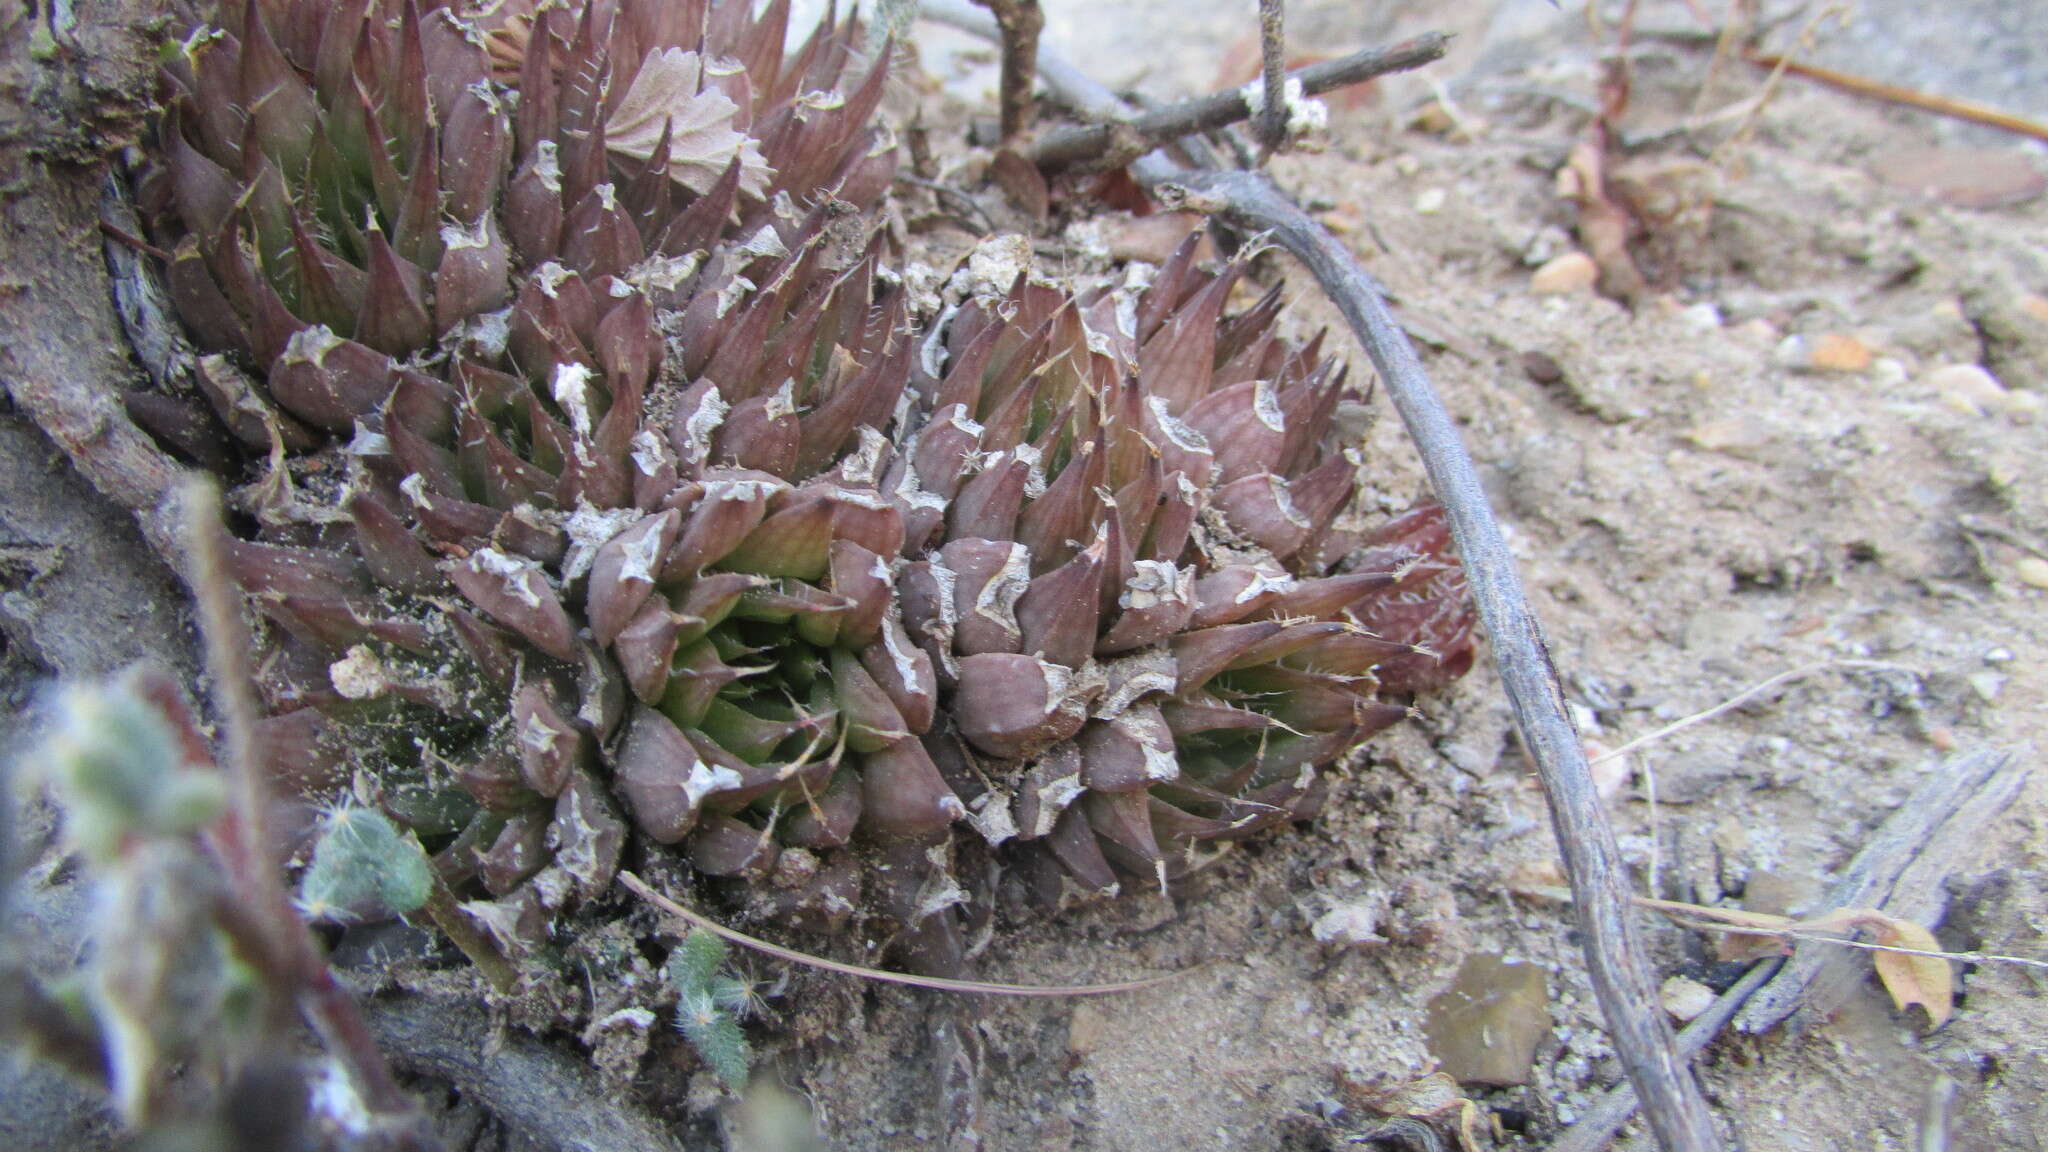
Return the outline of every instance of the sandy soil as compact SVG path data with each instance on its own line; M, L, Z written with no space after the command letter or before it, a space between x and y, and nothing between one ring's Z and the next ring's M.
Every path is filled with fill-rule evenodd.
M1583 20L1536 3L1358 6L1297 1L1295 42L1336 50L1433 26L1462 32L1453 58L1430 75L1385 82L1373 103L1339 108L1323 151L1281 158L1275 169L1385 280L1482 467L1589 738L1609 747L1718 702L1768 675L1827 659L1895 665L1821 671L1611 766L1611 814L1642 891L1704 903L1794 910L1813 899L1873 828L1953 756L1992 746L2032 761L2041 729L2048 545L2048 201L1965 209L1878 180L1910 148L1987 138L1792 82L1731 143L1739 118L1677 132L1707 74L1710 45L1647 39L1638 52L1629 173L1677 212L1640 247L1656 291L1632 309L1588 292L1536 293L1534 269L1571 248L1575 214L1553 182L1592 105L1596 57ZM1166 897L1148 893L999 932L982 960L988 979L1072 984L1186 970L1163 988L1083 1002L969 1002L802 977L771 995L767 1038L784 1082L810 1100L832 1148L895 1149L942 1136L944 1087L972 1065L984 1147L999 1149L1319 1148L1359 1121L1358 1086L1409 1081L1435 1067L1427 1010L1470 955L1499 954L1542 966L1547 1007L1526 1085L1469 1089L1495 1147L1542 1147L1616 1079L1566 910L1514 898L1508 886L1556 859L1542 799L1513 740L1496 678L1484 667L1376 742L1315 825L1243 847ZM1703 1062L1705 1082L1731 1137L1758 1149L1913 1148L1932 1087L1953 1080L1952 1148L2042 1148L2038 1103L2048 1095L2048 983L2037 968L1985 964L1963 970L1956 1018L1932 1033L1870 979L1829 1024L1807 1035L1724 1039ZM54 489L9 495L0 511L4 687L18 709L33 678L150 650L177 627L168 583L136 594L159 607L73 657L77 629L39 583L63 558L36 550L82 529L41 526L49 505L90 499ZM1158 5L1050 2L1049 33L1102 75L1161 96L1213 87L1250 27L1249 4ZM2048 957L2048 777L2039 776L1954 877L1941 942L1954 948ZM947 86L922 98L941 160L968 173L987 157L960 144L987 60L934 37L925 60ZM1424 493L1420 470L1392 412L1376 399L1367 440L1383 468L1375 498L1391 511ZM1722 986L1734 976L1704 937L1644 919L1659 972ZM692 1059L663 1043L633 1086L671 1115L713 1093ZM1311 926L1345 906L1375 912L1389 943L1325 945ZM1337 320L1299 269L1273 256L1260 277L1287 279L1303 330ZM1736 65L1707 91L1707 111L1758 93L1762 76ZM1056 222L1042 244L1049 257L1086 269L1085 240ZM1646 5L1646 27L1690 28L1683 4ZM973 239L939 227L918 236L934 258ZM1985 64L1996 95L2048 92ZM1848 34L1822 44L1842 67L1865 60ZM1861 364L1818 368L1819 347L1868 353ZM1000 222L1022 222L992 189L978 199ZM1994 140L2007 160L2042 165L2040 155Z

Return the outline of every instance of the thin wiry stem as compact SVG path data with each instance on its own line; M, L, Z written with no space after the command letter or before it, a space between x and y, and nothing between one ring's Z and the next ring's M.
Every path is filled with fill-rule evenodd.
M1022 985L921 976L878 969L832 960L789 949L729 928L665 896L632 873L621 870L617 877L619 883L659 910L707 930L731 942L789 962L870 980L938 990L977 994L1045 998L1060 998L1133 992L1185 977L1191 969L1125 982L1061 986Z
M253 695L253 672L248 656L254 645L243 621L238 593L226 559L226 530L221 521L219 488L212 480L192 473L182 483L183 534L190 567L189 582L199 608L202 640L215 708L222 722L222 758L232 786L234 832L243 875L238 878L253 906L265 909L288 905L271 846L268 817L273 798L253 741L261 711ZM290 925L276 924L269 930L280 933L298 930L295 918ZM272 951L282 954L288 950L281 939L272 941Z
M1627 755L1640 748L1660 741L1685 729L1712 719L1781 684L1797 680L1817 672L1836 667L1855 669L1902 672L1918 676L1919 672L1906 666L1886 662L1849 659L1828 659L1813 662L1779 673L1756 683L1714 706L1682 718L1606 751L1591 759L1590 764L1599 764Z

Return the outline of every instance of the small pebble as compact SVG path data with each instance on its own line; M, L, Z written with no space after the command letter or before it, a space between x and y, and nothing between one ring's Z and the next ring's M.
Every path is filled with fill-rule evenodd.
M1599 270L1595 261L1583 252L1572 251L1556 257L1544 264L1532 274L1530 285L1532 291L1538 294L1565 294L1591 290L1599 279Z
M1855 336L1836 333L1826 333L1816 339L1811 349L1811 362L1814 370L1832 372L1862 372L1870 366L1874 355L1870 346Z
M2027 293L2020 296L2016 303L2019 311L2044 324L2048 324L2048 298L2037 294Z
M2009 663L2017 658L2011 649L2004 647L1998 647L1983 653L1982 660L1988 664Z
M1701 422L1684 435L1687 440L1701 449L1738 455L1765 445L1770 437L1770 429L1765 423L1754 418L1737 417Z
M1070 1021L1068 1044L1069 1051L1078 1056L1084 1056L1096 1050L1108 1034L1110 1027L1109 1021L1102 1011L1089 1004L1083 1003L1076 1006Z
M1439 188L1428 188L1418 194L1414 203L1414 209L1419 214L1430 215L1441 211L1447 200L1446 190Z
M1553 385L1563 380L1565 375L1563 367L1550 355L1539 350L1529 350L1522 355L1521 365L1526 375L1534 382L1540 385Z
M1949 404L1968 415L2005 410L2008 391L1990 372L1975 364L1951 364L1937 368L1928 375L1926 384Z
M1562 253L1572 250L1572 241L1568 233L1553 224L1540 229L1532 236L1519 255L1521 262L1528 267L1538 267Z
M1368 899L1341 903L1318 918L1311 926L1311 934L1320 943L1342 945L1387 943L1387 938L1377 932L1379 918L1374 902Z
M1841 333L1824 333L1814 336L1796 334L1785 337L1773 351L1773 361L1781 367L1803 372L1858 373L1870 368L1874 352L1867 343L1855 336Z
M1966 679L1975 694L1986 703L1994 702L2004 686L2007 678L2002 674L1991 672L1978 672L1968 675Z
M1937 726L1927 730L1924 735L1930 745L1938 751L1946 753L1952 751L1958 746L1958 740L1953 730L1945 726Z
M2016 574L2024 583L2037 588L2048 589L2048 561L2036 556L2028 556L2019 560L2015 567Z
M1736 336L1758 344L1769 343L1777 338L1777 328L1769 320L1761 317L1755 317L1736 326L1731 330Z
M1683 1022L1691 1021L1709 1008L1716 998L1716 993L1709 987L1697 981L1681 976L1674 976L1664 981L1660 991L1660 1000L1667 1012L1677 1020Z
M1718 330L1723 325L1723 317L1718 307L1713 302L1701 302L1685 308L1679 313L1680 321L1693 330L1704 332Z

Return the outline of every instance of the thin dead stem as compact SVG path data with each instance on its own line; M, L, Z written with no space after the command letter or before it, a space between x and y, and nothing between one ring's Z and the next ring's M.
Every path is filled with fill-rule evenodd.
M707 930L731 942L788 962L869 980L953 992L1021 997L1058 998L1116 994L1138 991L1188 976L1192 969L1130 981L1099 984L1056 986L1024 985L928 977L871 968L833 960L786 948L729 928L665 896L632 873L623 871L618 874L619 883L659 910Z
M1752 53L1748 58L1759 67L1772 69L1773 80L1783 73L1789 73L1852 94L1888 103L1898 104L2048 142L2048 125L1981 104L1919 91L1848 73L1801 62L1794 58Z
M1689 715L1591 758L1588 764L1595 765L1616 759L1663 740L1678 732L1720 716L1778 685L1802 679L1817 672L1837 668L1902 672L1917 676L1922 674L1910 667L1887 662L1852 659L1827 659L1806 664L1774 675L1756 683L1708 709Z
M268 830L270 791L254 741L258 712L249 657L252 647L225 555L226 529L221 520L219 490L212 480L194 475L179 484L184 552L189 560L186 574L198 604L208 672L222 725L232 803L227 834L216 841L225 852L225 869L242 911L261 940L259 961L268 965L286 993L295 997L351 1076L368 1109L385 1117L403 1117L415 1112L415 1103L394 1079L347 990L342 987L315 948L284 887Z
M1283 148L1287 139L1287 111L1285 105L1285 49L1283 0L1259 0L1260 31L1262 58L1263 101L1257 122L1263 152L1268 155Z

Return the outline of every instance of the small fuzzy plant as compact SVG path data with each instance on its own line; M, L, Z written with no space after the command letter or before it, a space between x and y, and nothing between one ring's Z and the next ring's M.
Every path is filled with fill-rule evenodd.
M7 939L0 939L0 1044L47 1062L104 1094L138 1148L295 1148L353 1149L420 1147L417 1111L389 1074L349 1000L338 993L302 921L285 899L270 862L249 850L247 796L217 767L177 685L158 673L138 669L103 685L71 685L54 696L50 734L19 763L53 798L87 898L73 968L32 971ZM404 863L420 851L380 816L359 809L336 814L343 828L326 845L357 844L398 864L327 896L370 914L418 906L417 876ZM303 1018L327 1044L321 1056L307 1055Z
M727 1085L737 1091L745 1084L751 1057L749 1045L739 1024L755 1002L750 984L725 969L729 948L719 936L703 928L693 929L670 954L663 975L677 994L676 1025L697 1053Z
M371 808L344 803L326 812L317 830L314 856L301 881L300 911L316 921L377 920L410 915L426 904L432 892L431 864L414 835L399 829L387 816Z

